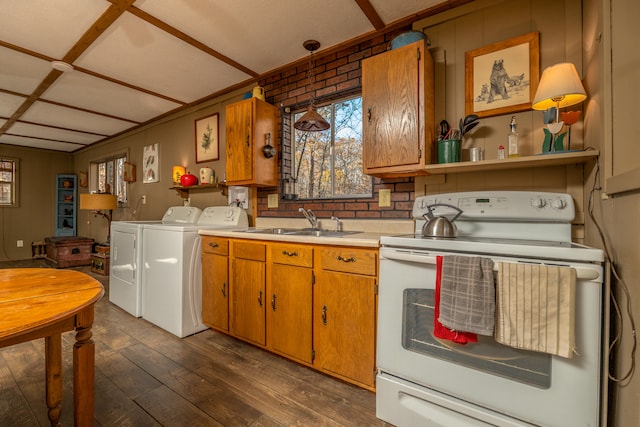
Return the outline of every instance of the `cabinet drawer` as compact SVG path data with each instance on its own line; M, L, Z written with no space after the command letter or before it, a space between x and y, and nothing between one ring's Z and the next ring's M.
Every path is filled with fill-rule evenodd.
M202 251L206 253L211 253L226 256L228 255L228 239L219 237L214 237L204 236L202 240Z
M246 241L233 241L232 245L233 255L236 258L246 259L260 261L266 261L266 243L258 243Z
M284 264L305 267L313 267L313 248L310 246L290 244L271 244L270 249L271 259L273 263Z
M320 258L321 262L321 268L325 270L329 270L375 276L377 269L377 251L356 249L352 248L326 248L321 250Z

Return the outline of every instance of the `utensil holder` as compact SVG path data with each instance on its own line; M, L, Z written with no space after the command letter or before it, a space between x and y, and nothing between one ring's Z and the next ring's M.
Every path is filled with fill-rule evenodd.
M462 141L459 139L448 139L444 140L438 141L437 148L437 159L439 164L444 163L450 163L459 162L461 157L461 151Z

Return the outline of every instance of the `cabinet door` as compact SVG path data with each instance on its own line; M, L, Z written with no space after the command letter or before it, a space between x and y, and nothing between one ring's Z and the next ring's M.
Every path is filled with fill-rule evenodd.
M269 347L275 351L308 364L312 363L312 270L308 268L281 264L272 264L271 271L269 296L270 300L267 310L268 316L268 335Z
M252 130L253 116L253 103L247 100L226 106L226 175L227 181L253 181L253 139Z
M229 331L228 276L228 257L209 253L203 253L202 264L202 319L203 323L217 330L225 331Z
M433 60L423 41L419 41L409 45L383 53L362 61L363 101L363 167L365 173L378 176L395 176L412 175L424 173L424 167L431 162L433 141L435 137L434 120L434 73Z
M265 345L265 303L266 299L265 288L265 263L261 261L233 258L232 263L231 286L231 313L230 331L233 335L263 346Z
M375 278L339 272L320 270L316 282L314 292L314 348L316 352L315 364L321 369L351 382L355 382L373 390L375 378Z

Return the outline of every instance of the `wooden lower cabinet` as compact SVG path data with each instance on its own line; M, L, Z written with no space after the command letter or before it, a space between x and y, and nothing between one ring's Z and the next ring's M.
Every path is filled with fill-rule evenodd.
M324 248L319 251L319 263L314 292L314 345L316 357L314 365L321 370L371 390L375 389L375 353L377 280L376 276L377 266L377 251L348 248Z
M360 248L237 239L228 239L228 260L210 248L208 240L203 239L203 321L216 329L288 358L369 390L375 390L375 347L377 304L377 276L378 254L377 248ZM228 277L227 299L223 299L224 277ZM222 326L224 318L228 318L228 329Z
M312 308L313 286L313 247L291 244L270 244L270 275L267 283L270 300L270 304L267 310L267 338L268 348L278 353L306 364L311 364L313 360L312 335Z
M216 237L203 237L202 246L202 319L203 323L219 331L228 332L229 328L229 311L228 294L229 290L228 261L229 263L228 252L229 243L228 239Z
M232 335L259 345L264 346L266 342L265 317L265 310L267 298L265 287L266 269L266 244L243 241L232 241L231 251L230 292L230 331Z

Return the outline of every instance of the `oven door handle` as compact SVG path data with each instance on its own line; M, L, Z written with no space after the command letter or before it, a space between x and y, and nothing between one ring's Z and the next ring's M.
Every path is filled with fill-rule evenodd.
M435 256L425 253L409 250L401 250L382 247L380 250L380 254L381 258L405 262L409 262L427 264L435 266L437 261ZM600 273L598 269L594 268L588 268L576 266L568 266L576 269L576 280L595 280L600 278ZM497 264L494 264L494 271L498 272Z

